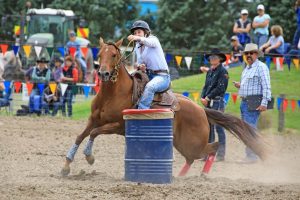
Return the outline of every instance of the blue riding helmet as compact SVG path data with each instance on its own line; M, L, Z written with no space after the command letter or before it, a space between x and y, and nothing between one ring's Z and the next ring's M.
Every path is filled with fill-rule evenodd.
M138 20L136 21L135 21L131 27L131 28L130 30L132 34L133 34L136 29L141 29L145 30L150 33L151 31L149 26L148 23L142 20Z

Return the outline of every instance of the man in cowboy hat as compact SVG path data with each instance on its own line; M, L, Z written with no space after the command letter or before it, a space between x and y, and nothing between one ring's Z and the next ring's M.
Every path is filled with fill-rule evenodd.
M244 69L242 73L240 82L233 82L235 87L239 89L239 95L242 99L240 107L242 119L248 123L255 128L257 128L257 123L261 112L266 111L268 103L271 99L271 91L270 76L268 67L262 62L257 59L264 55L258 48L257 44L250 43L245 46L245 49L243 53L246 57L247 65ZM256 162L258 158L256 154L248 148L246 148L246 158L242 161L246 163L251 163Z
M226 56L217 49L213 49L211 53L205 55L205 57L210 63L211 67L207 72L205 84L202 91L201 98L202 103L205 107L217 110L224 112L225 103L224 102L224 95L227 88L228 82L228 78L229 78L227 70L223 67L222 63L226 61ZM217 154L216 161L223 161L225 157L225 149L226 141L224 129L220 126L216 126L216 130L218 134L219 142L219 148ZM215 138L214 130L214 126L211 124L209 142L214 142Z

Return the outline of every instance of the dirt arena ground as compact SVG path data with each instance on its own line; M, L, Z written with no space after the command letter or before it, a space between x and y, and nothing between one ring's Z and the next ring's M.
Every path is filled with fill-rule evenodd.
M209 175L206 179L199 176L204 162L197 161L193 166L187 177L176 177L184 161L177 151L173 168L174 180L171 185L156 185L131 183L123 181L124 171L124 137L115 135L101 136L96 139L94 147L94 153L96 160L93 166L89 166L86 162L82 152L85 141L81 146L75 159L71 166L71 175L65 178L60 176L60 172L66 152L73 143L77 134L85 127L85 121L76 121L58 118L35 117L31 118L25 117L0 116L0 199L111 199L236 199L300 199L300 134L277 135L268 133L263 134L272 148L273 152L268 161L249 165L242 164L236 161L244 157L244 147L241 142L227 134L228 144L226 162L215 163Z

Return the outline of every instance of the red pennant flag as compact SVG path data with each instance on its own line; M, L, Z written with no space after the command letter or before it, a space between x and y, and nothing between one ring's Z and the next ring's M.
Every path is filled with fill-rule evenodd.
M20 92L20 90L22 83L20 82L14 82L14 84L15 92L18 93Z
M28 95L30 95L32 91L33 87L33 83L27 82L26 84L28 92Z
M0 47L3 55L5 55L5 53L6 53L8 48L8 44L0 44Z
M75 56L76 48L74 47L70 47L69 50L70 54L74 59Z
M230 54L226 54L226 65L228 65L230 60L231 56Z
M291 102L291 106L293 113L295 111L296 107L296 100L292 99Z
M100 87L101 86L98 85L94 86L94 90L97 94L99 92L100 88Z
M88 48L86 47L82 47L81 50L83 54L84 58L87 58Z
M234 104L235 104L237 100L237 95L238 97L237 93L232 93L232 97Z
M288 106L288 101L289 100L285 99L283 101L283 112L286 112L286 110Z

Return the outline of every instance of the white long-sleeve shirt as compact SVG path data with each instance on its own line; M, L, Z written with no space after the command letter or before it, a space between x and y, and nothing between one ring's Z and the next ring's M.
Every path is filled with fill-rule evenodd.
M154 70L168 70L168 66L165 57L160 43L157 37L151 35L148 37L143 37L142 36L141 41L137 42L135 49L135 52L137 56L137 63L140 64L145 64L147 69Z

